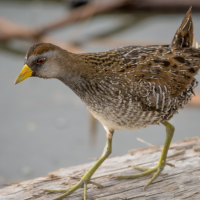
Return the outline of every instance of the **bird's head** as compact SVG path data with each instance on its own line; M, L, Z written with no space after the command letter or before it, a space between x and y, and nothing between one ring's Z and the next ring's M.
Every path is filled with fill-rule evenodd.
M19 83L20 82L31 76L43 78L58 78L61 74L63 72L62 67L62 55L65 50L61 49L61 48L49 43L41 43L33 45L28 51L25 57L24 67L16 79L14 83L15 84Z

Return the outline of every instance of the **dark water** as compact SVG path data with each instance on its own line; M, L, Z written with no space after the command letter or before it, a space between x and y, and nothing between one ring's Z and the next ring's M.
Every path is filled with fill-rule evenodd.
M49 172L61 168L89 162L91 158L95 158L99 157L104 147L106 139L104 130L100 124L98 124L98 136L96 145L91 145L89 135L90 127L88 113L85 106L77 96L68 88L63 84L57 80L44 80L37 78L30 78L26 80L18 85L14 86L13 82L23 66L24 55L14 53L1 48L0 51L0 159L0 184L15 182L45 175ZM109 41L105 44L88 40L96 35L102 36L109 32L113 32L111 41L131 41L129 45L136 43L154 43L165 44L170 43L176 30L180 24L184 14L172 15L163 15L149 16L146 14L135 15L129 14L114 14L96 17L53 32L50 34L60 40L71 42L78 41L86 51L102 51L116 46L116 44ZM0 15L11 20L27 25L40 25L53 20L61 16L68 11L60 4L42 4L37 1L29 3L8 3L0 2ZM153 126L137 131L117 131L114 136L112 156L122 155L135 148L147 147L135 139L138 137L154 145L163 145L165 138L165 130L163 126ZM179 141L189 137L200 135L198 124L200 117L200 108L188 106L170 121L175 125L176 129L175 135L173 141ZM23 41L15 40L11 40L8 44L13 50L24 52L31 44ZM200 41L200 14L193 14L196 38ZM131 26L131 21L135 21ZM200 88L196 90L200 92Z

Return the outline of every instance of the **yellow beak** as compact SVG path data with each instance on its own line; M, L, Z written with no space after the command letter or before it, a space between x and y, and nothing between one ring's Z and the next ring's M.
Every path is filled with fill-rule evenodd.
M16 84L23 81L24 80L29 77L32 76L33 71L29 68L27 64L25 64L22 70L16 79L14 83L15 84Z

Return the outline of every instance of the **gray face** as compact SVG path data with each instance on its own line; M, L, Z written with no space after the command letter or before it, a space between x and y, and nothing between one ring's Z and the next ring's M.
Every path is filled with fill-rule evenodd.
M61 69L59 63L59 57L60 57L57 51L56 50L52 50L38 55L32 55L27 58L25 58L25 64L29 65L28 66L33 72L32 76L43 78L58 78L62 70Z

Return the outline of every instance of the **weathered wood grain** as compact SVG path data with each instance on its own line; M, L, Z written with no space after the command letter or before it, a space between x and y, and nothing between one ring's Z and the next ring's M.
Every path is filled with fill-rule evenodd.
M91 185L88 186L88 199L99 200L118 200L116 199L153 200L199 200L200 198L200 137L196 137L177 143L172 143L168 156L168 162L175 164L175 168L166 167L162 173L145 192L142 187L149 181L150 176L135 179L123 180L116 180L111 177L121 174L131 174L138 173L139 171L130 167L130 165L138 165L148 167L156 165L160 155L161 147L153 147L133 150L129 152L129 154L117 157L110 158L106 160L93 176L92 180L100 183L106 188L98 189ZM59 195L60 194L48 194L43 192L43 189L55 189L66 188L77 182L77 178L81 177L94 163L95 162L62 169L50 173L46 176L26 181L9 186L0 190L0 200L49 200ZM83 189L80 189L65 199L72 200L81 200L83 196Z

